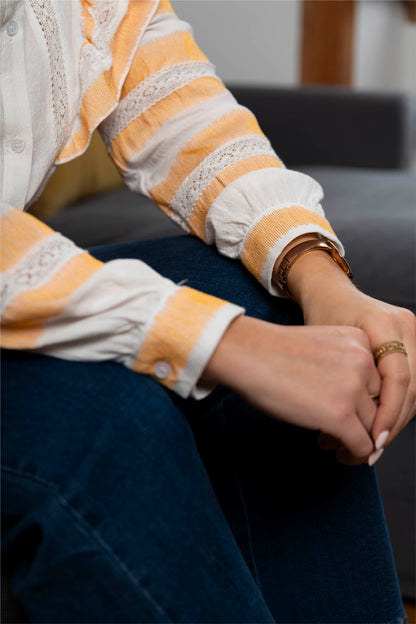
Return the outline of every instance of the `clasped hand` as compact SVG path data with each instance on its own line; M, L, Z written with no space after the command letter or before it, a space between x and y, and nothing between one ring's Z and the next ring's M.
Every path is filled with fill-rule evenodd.
M406 348L407 356L401 353L393 353L381 358L376 368L374 360L368 365L377 372L380 398L366 416L368 423L368 430L375 445L371 460L377 459L380 455L381 449L389 445L410 421L416 413L416 318L409 310L384 303L365 295L345 282L341 285L336 284L321 292L306 298L303 305L306 326L339 325L354 327L360 330L370 357L379 345L389 341L398 340L403 342ZM346 463L359 463L360 458L342 448L341 441L327 436L320 436L321 448L338 448L339 457ZM369 390L369 394L378 394Z
M312 288L304 292L300 303L304 312L305 326L281 326L244 316L239 317L232 323L217 347L204 373L206 380L226 385L241 395L251 404L270 416L297 426L320 431L320 447L336 449L337 460L345 464L356 465L366 461L372 463L379 457L378 446L387 447L416 413L415 393L416 373L416 318L410 311L380 302L358 291L339 271L340 278L330 279L325 288ZM382 358L377 367L372 353L381 344L390 340L404 341L408 355L394 353ZM376 403L370 395L378 395L380 400Z

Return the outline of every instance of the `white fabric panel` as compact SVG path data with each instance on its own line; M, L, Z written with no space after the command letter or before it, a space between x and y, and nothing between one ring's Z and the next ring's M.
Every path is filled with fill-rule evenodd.
M323 216L323 210L320 203L323 197L323 191L318 182L304 174L283 168L269 168L250 172L229 184L218 196L211 205L206 219L205 232L207 243L211 244L215 243L222 254L235 258L239 257L248 230L267 212L279 205L288 204L301 205Z
M178 287L172 282L162 277L147 265L139 260L122 259L109 262L105 264L77 289L73 292L62 316L49 320L39 344L39 349L57 357L73 360L115 360L131 366L156 313L162 308L166 300Z
M204 398L213 390L213 386L200 382L195 385L195 373L197 370L197 379L199 379L216 347L231 322L240 315L244 314L245 309L230 303L229 305L221 307L203 331L199 344L190 352L188 364L180 371L179 378L174 387L174 391L184 397L191 396L195 399L200 399Z
M160 15L156 15L147 29L142 39L141 45L144 46L158 39L174 34L175 32L184 31L188 32L192 35L193 34L192 27L186 22L180 19L172 13L165 13Z
M228 92L223 92L203 103L193 106L164 123L155 135L147 141L143 149L130 160L128 170L124 177L126 184L133 190L144 195L149 195L149 189L166 179L172 166L176 161L178 153L194 136L216 121L222 118L225 114L243 107L239 106L234 97Z
M23 2L13 2L6 5L7 11L1 15L2 21L0 32L0 74L1 78L0 101L0 127L1 137L0 148L1 152L0 157L1 172L0 177L0 201L23 209L29 192L33 152L34 148L33 137L33 127L31 121L31 111L28 90L28 70L25 52L25 31L29 29L27 13L27 4ZM43 57L43 64L47 63L47 58ZM46 116L48 117L48 107L46 107ZM10 22L14 28L10 29Z
M6 203L0 202L0 216L1 218L5 216L11 211L15 209L15 207L11 205Z

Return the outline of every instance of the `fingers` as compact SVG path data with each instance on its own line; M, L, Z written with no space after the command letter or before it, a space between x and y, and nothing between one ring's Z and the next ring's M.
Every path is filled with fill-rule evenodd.
M410 369L406 357L402 354L392 354L382 360L379 364L379 369L383 380L376 420L373 429L373 436L377 449L386 446L392 432L397 430L401 423L401 415L406 402L406 397L410 381ZM385 432L389 432L387 438Z
M401 340L405 346L408 355L401 353L390 353L379 360L378 369L382 379L382 388L380 396L380 404L373 427L372 434L378 448L387 447L416 413L416 405L415 401L416 387L416 318L410 311L401 309L399 315L400 324L396 330L397 340ZM392 336L394 330L389 332L384 334Z
M337 448L337 458L342 459L347 459L348 453L353 457L352 463L360 463L370 456L374 450L374 442L370 434L366 429L357 414L351 414L339 415L334 425L334 429L329 434L340 441L341 446Z
M416 317L408 310L400 308L395 308L394 313L389 315L389 318L379 319L379 323L375 324L368 333L373 351L381 344L394 340L403 342L408 355L398 352L389 353L379 359L377 368L382 380L378 409L372 430L372 434L377 451L388 446L416 413L415 395L416 377Z
M364 461L368 458L354 456L344 448L340 439L325 433L321 432L318 438L318 444L322 450L336 450L341 449L337 453L337 459L342 463L350 465L356 465ZM371 432L373 424L377 411L377 404L370 398L370 394L364 393L361 398L358 409L358 417L365 429L369 434L371 439Z
M358 416L367 431L371 434L377 413L377 406L378 402L374 401L371 397L372 394L377 396L378 392L372 392L366 391L361 394L357 406L357 410ZM381 386L381 380L379 377L379 386Z
M364 429L367 434L366 440L367 448L370 448L370 453L374 453L374 445L371 437L371 433L377 412L377 404L371 397L371 395L376 395L380 392L381 384L381 379L376 367L370 348L370 344L368 340L363 342L364 350L359 354L357 353L355 361L355 367L359 374L355 390L355 407L356 417L363 428L357 428L357 434ZM357 455L356 446L356 442L351 442L354 446L354 451L352 451L352 447L346 448L340 438L329 434L321 432L318 438L318 444L322 450L336 450L337 459L342 463L349 465L357 465L367 460L368 456L362 455ZM351 411L355 411L353 407ZM368 446L369 442L372 446Z

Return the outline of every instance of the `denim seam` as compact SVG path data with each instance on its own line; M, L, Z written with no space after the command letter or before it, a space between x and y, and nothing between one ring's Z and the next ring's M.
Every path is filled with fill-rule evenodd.
M160 615L164 616L170 624L173 624L171 620L166 613L149 592L132 573L111 548L73 506L59 493L57 484L49 482L32 474L2 466L2 470L9 472L15 475L35 481L54 490L58 501L67 513L72 515L79 529L91 537L98 545L100 549L111 564L117 571L127 577L132 584L140 588L144 595Z
M242 485L233 459L232 450L230 454L232 468L236 481L246 526L251 559L256 583L261 591L261 584L255 560L251 529L248 511L244 498ZM231 448L232 445L227 421L222 400L219 405L225 434Z
M32 473L17 469L7 466L2 466L1 469L4 472L8 472L14 476L21 477L31 480L40 484L48 487L51 489L58 490L60 484L50 481L49 481Z

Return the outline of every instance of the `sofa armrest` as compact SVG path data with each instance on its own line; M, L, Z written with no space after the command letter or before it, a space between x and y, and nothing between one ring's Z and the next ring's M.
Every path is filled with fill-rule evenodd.
M230 89L240 103L251 109L257 117L262 128L287 166L302 165L316 165L386 169L404 169L411 166L415 151L416 110L414 101L407 94L374 93L359 92L343 88L323 87L277 88L230 85Z

